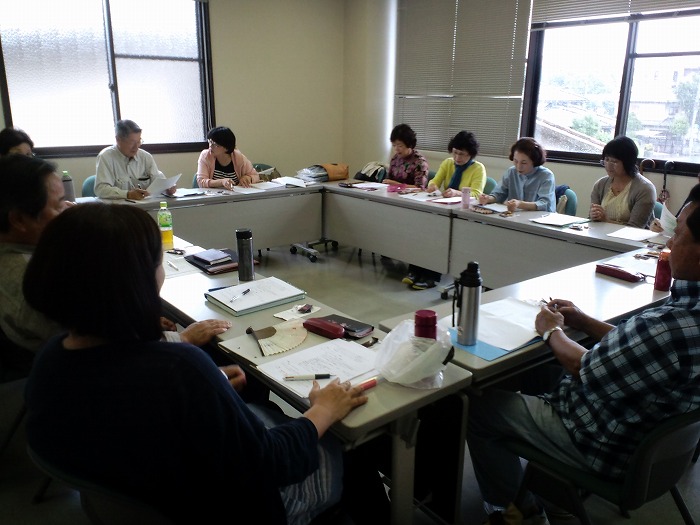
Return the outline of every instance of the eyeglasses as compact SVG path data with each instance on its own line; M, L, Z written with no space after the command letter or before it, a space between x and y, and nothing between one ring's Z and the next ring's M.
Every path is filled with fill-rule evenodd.
M118 139L126 145L130 147L135 146L139 146L143 144L144 143L143 139L139 139L130 141L128 141L125 139Z
M222 147L214 141L210 139L208 141L210 147L214 148L215 147Z
M615 167L620 161L615 159L611 159L607 157L599 161L601 166L609 165L613 167Z
M456 157L466 157L471 155L467 152L454 149L452 151L452 155Z

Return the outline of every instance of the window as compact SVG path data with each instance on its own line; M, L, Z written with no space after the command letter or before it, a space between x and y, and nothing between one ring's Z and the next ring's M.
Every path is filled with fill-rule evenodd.
M114 123L123 117L133 120L143 128L143 139L155 152L199 150L212 121L210 81L210 66L205 60L209 53L206 4L189 0L151 0L145 3L138 0L74 0L59 2L40 0L25 0L4 10L0 23L2 59L6 80L1 86L6 124L21 128L31 136L39 153L46 156L93 155L106 145L114 143Z
M584 6L596 2L580 2L576 10L549 11L549 21L534 7L526 92L532 93L532 102L523 113L522 128L525 134L532 135L546 147L550 158L598 161L605 143L621 133L633 138L638 145L640 157L655 159L657 168L672 159L679 172L697 173L700 161L700 41L697 37L697 28L700 24L700 10L664 12L657 11L621 12L608 5L608 18L601 18L594 9L591 13L595 18L561 21L555 19L587 11ZM612 4L634 5L634 1L608 1ZM700 5L700 2L682 2L683 7Z
M394 124L407 123L417 132L418 148L444 152L450 140L457 132L464 129L474 132L481 145L480 152L484 154L508 155L511 144L517 140L522 106L526 51L531 0L499 0L495 2L466 2L458 0L399 0L394 114Z

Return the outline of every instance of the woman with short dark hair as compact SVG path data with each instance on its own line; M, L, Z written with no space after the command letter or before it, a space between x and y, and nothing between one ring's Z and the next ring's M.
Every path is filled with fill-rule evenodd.
M546 150L532 137L522 137L511 146L509 159L514 162L514 166L508 169L499 183L490 195L482 195L478 201L483 205L493 203L506 203L508 211L513 212L517 210L541 211L554 212L556 207L554 174L542 165L546 162Z
M5 128L0 133L0 156L3 156L15 153L27 156L33 156L33 152L34 144L28 134L21 130L16 128Z
M406 124L400 124L394 127L390 135L390 139L394 153L390 163L389 169L386 177L382 182L389 184L404 184L421 188L425 188L428 182L429 166L425 157L416 150L417 138L413 129Z
M222 188L230 190L235 186L249 187L254 183L260 182L260 177L250 161L236 148L236 138L233 132L227 127L215 127L207 135L209 148L202 151L198 159L197 178L198 187L209 188Z
M640 174L637 166L638 150L637 146L633 140L625 136L618 136L607 143L603 150L601 164L605 168L607 175L601 178L594 184L591 195L591 206L589 216L592 221L611 222L639 228L647 228L652 224L654 205L657 198L655 186L647 178Z

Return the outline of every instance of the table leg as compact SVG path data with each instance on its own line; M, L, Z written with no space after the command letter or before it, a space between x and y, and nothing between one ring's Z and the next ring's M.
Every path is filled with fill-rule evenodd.
M391 496L391 524L396 525L406 525L413 522L413 502L415 459L415 447L419 421L415 412L396 421L391 425L392 451Z

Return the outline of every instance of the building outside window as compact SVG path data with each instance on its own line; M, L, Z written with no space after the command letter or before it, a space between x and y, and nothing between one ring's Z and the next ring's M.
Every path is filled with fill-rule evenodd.
M700 12L696 9L688 12L649 13L609 18L533 24L532 30L526 89L532 93L533 102L523 115L523 134L531 134L548 149L550 158L581 159L594 155L597 161L604 145L616 135L623 134L633 138L639 147L640 157L662 161L673 160L696 174L700 163L700 40L697 36L697 29L700 25Z

